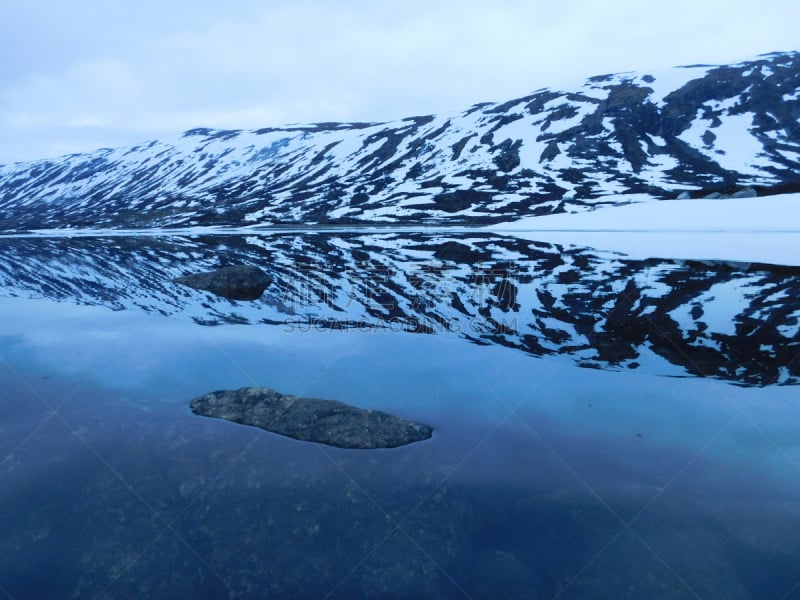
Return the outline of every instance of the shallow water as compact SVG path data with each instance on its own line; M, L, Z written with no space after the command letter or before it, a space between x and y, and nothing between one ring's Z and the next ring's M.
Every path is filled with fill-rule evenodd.
M628 260L620 256L478 235L292 234L259 238L207 238L3 240L0 366L0 594L13 598L271 597L634 598L790 598L800 593L800 406L797 390L797 273L777 266ZM344 450L292 440L255 429L190 414L187 401L208 391L261 384L286 392L386 410L436 427L432 440L392 450ZM258 264L276 278L261 301L232 302L169 284L171 276L237 261Z

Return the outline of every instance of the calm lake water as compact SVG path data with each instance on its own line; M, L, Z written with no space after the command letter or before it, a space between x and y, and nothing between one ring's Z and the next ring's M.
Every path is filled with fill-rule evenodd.
M623 255L478 233L437 234L380 232L205 237L0 239L0 598L800 598L800 270L783 265L628 259ZM205 392L255 385L387 411L434 426L433 439L392 450L345 450L289 439L253 428L190 414L188 402ZM234 302L170 283L178 275L239 263L260 265L275 281L257 302Z

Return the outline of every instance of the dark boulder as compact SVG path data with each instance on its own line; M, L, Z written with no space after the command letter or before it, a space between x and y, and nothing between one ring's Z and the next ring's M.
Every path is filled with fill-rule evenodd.
M191 400L190 407L194 414L224 419L237 423L258 427L268 431L303 441L309 441L342 448L374 449L379 448L394 448L430 438L433 430L428 426L412 422L381 411L363 409L332 400L313 399L281 394L269 388L257 387L247 387L237 390L215 391Z
M196 289L208 291L217 295L234 300L257 300L273 280L257 266L236 265L219 269L215 271L192 274L176 278L173 282L191 287Z

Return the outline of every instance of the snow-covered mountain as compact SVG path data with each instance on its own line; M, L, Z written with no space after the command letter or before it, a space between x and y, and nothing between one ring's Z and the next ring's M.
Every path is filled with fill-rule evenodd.
M800 52L769 54L735 65L681 67L661 73L626 73L596 76L568 91L544 89L508 102L478 104L464 111L436 116L420 116L389 123L327 123L250 131L194 129L176 139L0 167L0 231L62 227L163 227L205 225L267 225L275 223L493 223L534 215L589 208L617 193L642 193L653 198L673 198L684 192L692 197L753 187L759 194L800 190Z
M613 253L551 244L477 231L450 235L390 232L326 234L309 232L243 236L67 237L0 238L0 295L48 299L173 315L207 325L226 323L278 326L298 331L355 329L456 334L478 344L496 344L537 356L566 356L583 366L607 369L643 369L651 373L716 377L743 385L798 384L800 373L800 267L715 261L635 260ZM260 266L275 281L258 301L234 302L170 282L176 276L242 263Z

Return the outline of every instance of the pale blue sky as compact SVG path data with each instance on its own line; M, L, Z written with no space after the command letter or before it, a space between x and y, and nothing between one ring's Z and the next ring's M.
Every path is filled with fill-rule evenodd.
M478 102L510 99L543 87L562 87L594 74L633 70L651 71L679 64L733 62L766 52L799 49L800 2L793 0L695 0L535 1L406 0L402 1L234 0L228 3L202 0L70 0L4 0L0 29L0 164L172 136L191 127L253 128L316 121L380 121L463 108Z

